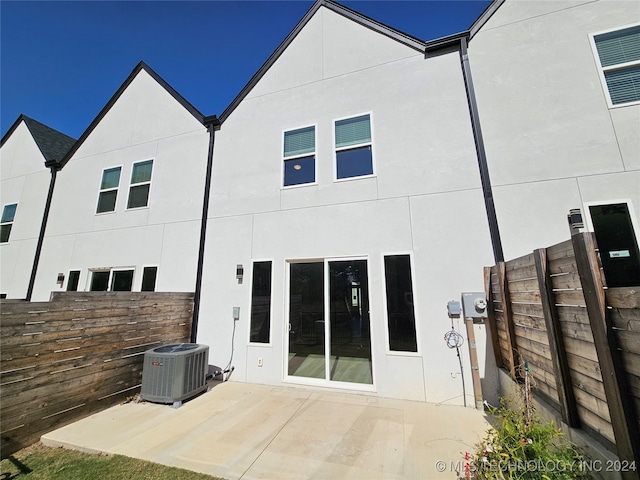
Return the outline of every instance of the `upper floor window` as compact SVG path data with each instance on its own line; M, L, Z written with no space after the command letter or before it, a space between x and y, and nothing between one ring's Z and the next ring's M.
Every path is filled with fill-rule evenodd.
M336 178L340 179L371 175L373 174L372 141L370 115L366 114L357 117L335 121L336 174Z
M15 204L9 204L5 205L3 209L2 214L0 225L0 243L7 243L9 240L11 230L17 208L17 203Z
M148 203L149 194L153 164L153 160L146 160L148 161L139 162L134 164L132 169L131 182L127 207L129 209L133 208L146 207Z
M608 95L608 101L610 106L622 105L640 101L640 25L594 35L593 44L599 60L601 79Z
M315 126L312 126L289 131L284 133L284 179L283 184L285 187L315 182Z
M121 167L114 167L103 170L97 209L97 213L111 212L115 210L117 195L119 184L121 169Z

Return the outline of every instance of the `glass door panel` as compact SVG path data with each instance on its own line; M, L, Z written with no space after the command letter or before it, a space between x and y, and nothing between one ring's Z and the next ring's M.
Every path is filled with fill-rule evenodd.
M367 266L367 260L350 260L346 261L329 261L329 337L330 341L329 350L329 379L333 381L368 384L372 384L371 350Z
M325 338L324 267L324 262L312 262L308 263L290 263L289 325L288 375L322 379L326 379Z

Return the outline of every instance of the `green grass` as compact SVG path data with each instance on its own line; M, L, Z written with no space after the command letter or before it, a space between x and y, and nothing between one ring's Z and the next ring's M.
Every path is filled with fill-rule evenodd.
M98 480L210 480L218 478L207 475L173 467L166 466L119 455L104 455L90 454L59 448L46 447L39 443L18 452L0 462L0 480Z

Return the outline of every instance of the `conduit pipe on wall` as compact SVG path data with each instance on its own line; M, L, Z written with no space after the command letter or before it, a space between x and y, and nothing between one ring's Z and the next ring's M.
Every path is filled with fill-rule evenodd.
M215 131L220 128L221 123L215 115L204 118L204 124L207 128L209 133L209 140L207 164L203 202L199 248L195 289L194 296L194 307L192 321L190 342L196 344L201 296L204 256L205 250L207 223L212 173L213 155L215 136Z
M30 278L25 300L27 301L31 301L40 257L43 244L46 227L56 180L57 173L61 168L61 164L54 160L45 161L45 167L50 168L51 174L50 183L44 211L35 254Z

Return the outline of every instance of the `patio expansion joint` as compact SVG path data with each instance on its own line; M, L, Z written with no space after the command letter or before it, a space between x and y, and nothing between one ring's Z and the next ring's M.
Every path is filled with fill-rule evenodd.
M254 465L262 456L269 447L273 441L277 438L285 427L287 427L298 413L305 405L309 400L311 396L311 393L309 393L295 410L272 437L262 450L240 476L237 480L241 480Z

